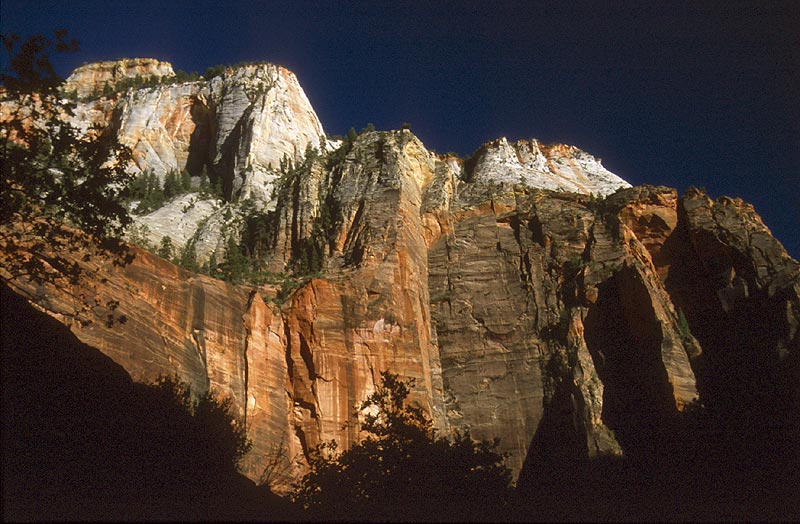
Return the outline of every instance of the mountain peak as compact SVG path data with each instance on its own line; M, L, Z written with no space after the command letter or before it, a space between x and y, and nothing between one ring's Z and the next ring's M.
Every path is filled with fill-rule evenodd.
M510 142L505 136L484 144L475 154L472 161L471 178L476 181L495 183L507 183L520 184L543 189L591 194L608 195L621 188L630 187L629 183L602 166L601 160L572 145L560 144L542 144L538 139L529 139Z

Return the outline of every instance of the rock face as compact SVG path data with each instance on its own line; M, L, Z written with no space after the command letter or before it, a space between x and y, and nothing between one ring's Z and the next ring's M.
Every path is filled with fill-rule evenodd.
M130 91L117 103L111 124L118 127L120 141L132 149L136 169L141 172L150 171L162 176L171 170L180 171L187 169L199 171L207 153L206 149L211 123L207 110L199 99L201 88L198 83L161 86Z
M78 103L76 123L89 121L114 128L121 142L133 150L134 172L152 171L161 178L169 171L187 171L197 177L205 166L213 183L219 176L227 193L246 198L250 196L265 201L270 200L271 182L277 175L282 160L296 162L304 156L307 148L326 149L321 142L324 132L318 118L293 73L281 67L270 64L257 64L228 69L212 79L127 90L115 98ZM170 65L149 59L83 65L70 76L65 86L65 91L120 76L173 74Z
M701 191L690 190L679 204L679 221L683 226L664 245L670 266L665 282L676 303L685 313L689 325L704 349L702 366L708 370L703 381L704 394L711 402L724 405L734 401L757 410L764 409L763 398L782 397L786 406L800 407L797 384L800 371L800 264L789 256L750 205L739 199L722 197L714 201Z
M281 67L270 64L261 64L232 69L211 80L209 87L209 106L215 117L211 138L212 152L210 156L214 173L223 178L227 192L232 191L242 198L252 197L266 201L270 200L272 182L277 176L279 165L285 159L296 162L304 156L307 148L326 149L321 143L324 132L318 118L293 73Z
M117 104L121 136L136 137L141 162L156 169L205 165L224 180L234 200L271 187L264 205L240 223L246 246L262 271L287 276L283 286L239 286L187 272L142 250L124 269L102 265L94 282L76 289L43 288L22 280L14 288L70 326L80 339L102 350L140 381L175 372L200 392L212 388L233 398L255 444L245 463L245 473L282 491L303 471L306 455L315 444L333 437L345 447L359 438L353 408L373 390L381 372L388 370L417 381L412 398L425 408L442 434L468 430L478 439L497 438L515 475L527 464L552 455L587 459L624 453L633 441L647 441L648 431L698 399L698 386L719 400L756 381L757 369L769 368L777 382L797 367L800 319L800 270L747 204L726 198L714 202L695 189L682 196L666 187L631 187L577 148L500 140L484 146L464 167L458 158L435 156L410 131L366 132L326 154L305 153L308 143L325 153L321 127L292 74L278 67L262 65L230 70L208 83L165 86L128 95ZM188 239L193 225L164 208L147 219L160 219L158 233ZM115 300L128 322L109 326L104 305ZM223 210L198 206L196 220L211 228ZM75 320L85 303L96 306L89 326ZM726 365L748 361L742 372L728 372ZM293 158L293 167L277 169L283 158ZM728 349L735 340L743 343L741 351Z
M124 59L116 61L107 61L85 64L76 69L67 79L64 85L65 92L74 92L81 98L101 94L106 84L112 87L121 80L138 76L145 80L151 77L171 77L175 74L170 63L150 58L136 58L134 59Z
M604 196L612 193L618 189L631 186L627 182L605 169L600 160L575 147L558 144L548 146L534 139L509 143L505 137L485 145L478 150L467 166L469 178L478 182L521 184L544 189L582 193L591 193Z
M134 173L153 172L163 182L167 173L188 171L198 186L201 174L208 176L212 185L219 185L228 198L238 201L249 200L259 207L273 206L273 186L282 166L301 161L309 148L327 152L336 145L327 141L321 124L294 74L282 67L264 63L225 69L219 76L206 80L133 88L112 97L78 102L72 124L85 131L92 125L113 129L121 143L131 148L134 157L130 169ZM169 202L157 212L136 217L137 224L145 230L150 242L156 246L165 235L182 245L193 237L203 238L196 250L201 263L216 252L220 259L224 256L225 235L236 227L228 228L229 220L204 211L221 208L211 200L195 198L191 202L185 198ZM67 80L63 89L82 98L99 95L107 83L111 86L124 78L174 76L171 64L151 59L135 59L89 64L79 67ZM205 212L186 213L197 208Z
M488 195L479 188L467 188L451 206L447 233L432 243L429 254L432 313L439 340L446 396L450 401L450 421L455 427L468 428L479 438L499 437L515 468L521 467L532 441L538 441L549 454L563 447L555 441L544 443L550 425L569 428L573 435L556 437L575 441L581 453L590 457L621 451L609 428L625 430L626 418L636 409L648 414L673 412L696 399L695 378L688 357L698 352L694 339L677 337L678 319L646 250L636 237L610 219L600 218L587 198L550 193L518 187Z

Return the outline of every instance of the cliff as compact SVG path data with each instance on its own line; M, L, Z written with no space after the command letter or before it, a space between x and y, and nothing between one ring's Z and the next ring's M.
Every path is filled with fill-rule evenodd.
M75 93L76 96L82 98L99 95L107 85L112 88L119 82L125 79L133 79L138 76L142 79L148 79L152 77L171 77L175 75L171 64L150 58L137 58L112 61L95 62L82 65L75 70L66 80L63 87L65 92Z
M154 173L162 183L168 173L189 172L197 186L202 175L207 177L212 187L218 185L229 199L244 201L250 199L260 207L268 206L272 200L273 185L284 163L301 161L309 147L321 150L329 149L321 123L293 73L282 67L266 63L227 68L214 78L183 82L163 82L147 87L127 87L122 91L100 96L107 82L112 88L123 79L174 77L171 64L151 59L134 59L89 64L79 67L65 82L63 89L66 93L76 92L83 100L77 103L71 123L85 132L92 126L113 130L120 142L131 149L133 156L129 169L133 174ZM165 235L182 245L201 229L203 240L197 250L202 261L215 252L223 258L225 220L212 200L195 196L168 203L156 212L135 217L137 224L146 228L148 238L156 246ZM200 207L200 212L186 213L187 208ZM213 216L211 221L201 222Z
M172 388L135 383L126 371L105 354L81 342L66 327L48 315L36 310L24 299L0 285L1 314L3 329L0 339L3 389L2 494L4 519L11 521L85 520L112 521L120 519L162 521L214 519L221 521L264 520L265 515L274 520L296 520L287 502L261 488L237 472L232 464L220 464L217 457L225 454L208 451L223 443L213 436L220 428L194 418Z
M502 182L514 184L521 184L544 189L601 195L608 195L618 189L631 186L627 182L604 168L600 160L575 147L561 144L545 145L534 139L509 143L505 137L485 145L476 152L466 168L469 179L481 182Z
M236 285L186 271L141 249L126 268L100 265L93 285L61 290L16 280L14 289L69 326L82 341L105 352L137 381L175 372L200 392L212 388L233 398L255 444L244 467L250 479L267 479L279 492L301 473L310 447L332 437L345 446L357 439L352 410L373 390L382 370L417 379L412 398L425 408L442 434L468 429L476 439L498 438L516 476L525 466L551 455L588 459L619 455L646 444L701 393L709 403L724 403L743 389L763 392L789 383L797 369L800 320L800 270L748 204L724 197L715 201L694 188L682 196L667 187L633 187L601 166L600 161L574 147L501 139L484 146L468 161L432 154L410 131L366 132L341 144L330 144L293 74L277 66L259 65L229 70L209 81L130 91L101 111L134 148L140 169L207 169L222 180L230 203L177 211L187 201L177 200L139 220L163 235L184 239L201 232L207 243L218 244L208 224L221 231L225 209L242 217L237 224L257 271L284 279L276 285ZM126 323L107 323L108 301L117 301ZM252 195L264 204L246 213L240 204ZM86 317L82 305L96 305Z

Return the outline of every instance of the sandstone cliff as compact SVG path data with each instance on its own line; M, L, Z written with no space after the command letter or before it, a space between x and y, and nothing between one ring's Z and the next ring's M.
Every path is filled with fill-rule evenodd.
M74 92L78 97L82 98L101 94L106 85L112 87L123 79L131 79L137 76L143 79L147 79L151 77L171 77L175 74L170 63L150 58L137 58L111 61L96 62L85 64L77 68L65 81L63 89L67 92Z
M153 59L127 59L118 61L92 63L79 67L65 82L64 92L95 99L78 102L72 124L85 132L92 126L113 129L122 144L132 148L133 158L130 170L134 173L153 172L162 182L168 172L190 172L197 186L201 174L206 173L212 185L219 184L230 200L250 200L260 207L271 205L273 185L283 163L301 161L309 147L325 151L333 147L326 140L322 126L294 74L282 67L266 63L227 68L215 78L179 83L163 83L148 87L130 87L109 97L99 97L107 83L112 88L121 80L138 76L144 79L175 76L171 64ZM224 245L224 229L219 216L207 223L200 222L214 213L208 211L213 202L207 200L200 203L203 212L185 216L185 210L198 201L169 202L157 213L137 217L137 224L147 227L149 240L156 245L167 235L183 244L201 229L206 242L199 246L198 254L203 261ZM178 216L182 224L177 233L172 229Z
M536 140L523 140L510 144L505 137L481 147L467 165L469 179L481 182L495 182L516 183L544 189L582 193L591 193L604 196L612 193L618 189L631 186L627 182L604 168L599 160L573 146L559 144L545 145Z
M459 159L434 155L410 131L367 132L335 149L320 142L323 131L291 72L266 65L232 69L208 83L163 86L130 94L114 103L121 135L133 141L141 163L153 169L193 169L193 154L226 183L226 194L234 201L259 193L264 205L238 222L258 270L296 285L235 285L188 272L142 250L128 267L101 266L96 283L76 289L43 288L22 280L14 284L18 291L70 326L80 339L104 351L139 381L175 371L201 393L211 387L233 398L255 444L244 470L254 480L266 473L275 490L285 489L302 471L309 448L330 437L345 446L357 439L352 409L372 391L381 370L417 380L413 398L429 412L440 432L469 429L479 439L497 438L515 474L537 457L558 454L587 458L622 454L631 442L696 400L700 391L719 401L758 379L758 369L769 369L776 384L797 368L800 321L800 270L747 203L725 198L714 201L696 189L683 196L666 187L631 187L587 154L569 146L544 146L535 141L487 143L465 166ZM182 225L175 209L158 211L142 220L165 234L187 239L198 224L220 223L221 207L195 207L196 217ZM126 323L109 325L104 305L116 300ZM76 314L87 301L98 306L80 323ZM284 157L295 161L291 168L278 169ZM306 154L309 143L323 154Z
M187 171L198 177L203 167L207 167L212 180L221 177L227 192L246 198L255 192L254 197L269 200L270 184L283 160L299 161L309 145L320 150L320 139L324 134L321 124L293 73L281 67L270 64L254 64L227 69L212 79L128 89L111 97L77 103L75 123L83 126L87 121L114 129L122 143L130 147L134 154L132 170L136 172L152 171L162 178L169 171ZM137 59L88 64L76 70L66 81L64 90L89 89L96 84L131 76L174 76L170 64L150 59Z

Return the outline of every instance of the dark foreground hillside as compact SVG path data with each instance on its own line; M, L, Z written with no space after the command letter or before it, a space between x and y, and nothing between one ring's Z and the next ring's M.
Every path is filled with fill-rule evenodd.
M33 309L26 301L2 286L2 467L3 519L11 521L76 520L285 520L290 517L286 502L234 471L214 450L225 448L226 442L215 442L213 435L204 434L176 399L155 387L134 383L124 369L95 349L84 344L59 322Z

